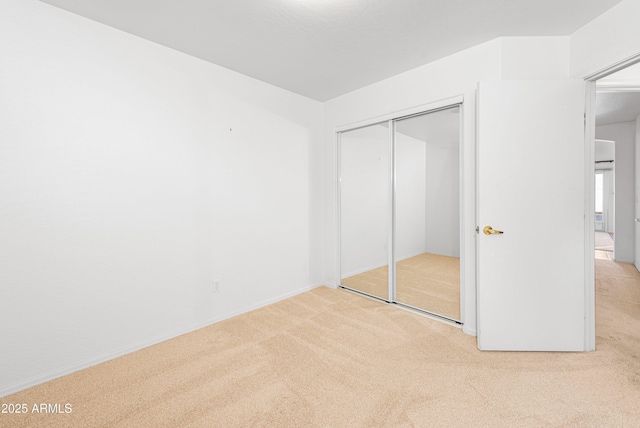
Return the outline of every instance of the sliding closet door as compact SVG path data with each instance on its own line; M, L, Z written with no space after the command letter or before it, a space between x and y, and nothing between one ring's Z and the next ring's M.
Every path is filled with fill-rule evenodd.
M395 273L395 301L446 317L453 320L460 320L460 183L459 178L460 114L458 106L438 111L414 116L395 121Z
M341 285L389 301L389 272L388 268L390 245L389 241L390 181L390 136L387 122L340 133L340 259Z

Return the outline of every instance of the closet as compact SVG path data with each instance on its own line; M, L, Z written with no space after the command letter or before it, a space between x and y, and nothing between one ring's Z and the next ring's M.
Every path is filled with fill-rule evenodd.
M338 172L339 258L340 286L384 301L403 305L460 323L460 309L460 196L461 170L460 166L461 104L453 104L442 108L349 129L338 133Z

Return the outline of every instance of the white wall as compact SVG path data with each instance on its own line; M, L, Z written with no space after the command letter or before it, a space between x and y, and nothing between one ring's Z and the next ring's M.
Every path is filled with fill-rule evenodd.
M570 75L581 78L601 70L640 53L640 27L637 20L640 15L640 2L636 0L624 0L571 35L569 39L570 57Z
M596 139L615 140L615 237L614 256L616 261L632 263L635 259L635 139L636 125L635 121L616 124L596 126Z
M459 171L459 151L457 145L449 144L439 144L435 141L430 141L426 146L426 199L427 203L426 212L425 251L429 253L456 257L460 257L460 227L459 216L460 212Z
M425 252L456 257L460 256L460 155L460 131L461 117L459 108L455 107L402 119L396 122L396 149L415 146L416 150L414 154L405 156L402 162L397 161L398 167L396 173L396 229L397 233L396 248L402 250L401 245L413 240L416 248L409 252L399 252L401 257L408 257ZM422 225L416 224L421 221Z
M569 74L569 37L505 37L500 39L501 45L501 80L554 79L568 78Z
M429 253L455 257L460 257L460 129L460 118L459 109L449 109L427 115L426 131L426 154L425 158L426 168L426 213L425 250Z
M390 142L388 126L375 125L341 133L341 277L343 278L379 267L388 265L389 255L390 160ZM395 161L397 166L396 181L396 259L400 260L424 253L425 247L425 143L397 132Z
M426 143L396 131L395 137L396 151L396 237L396 260L400 261L424 253L426 249L425 245L426 225L425 221L428 204L426 188Z
M389 238L388 223L390 178L389 137L389 129L380 124L343 133L341 137L341 273L343 278L388 264Z
M321 201L309 194L322 186L319 175L317 138L322 115L321 104L32 0L4 0L0 6L0 245L0 396L307 289L319 280L321 265L310 267L310 252L317 259L319 246L313 241L321 235L320 216L309 216ZM221 292L212 295L212 279L221 280Z

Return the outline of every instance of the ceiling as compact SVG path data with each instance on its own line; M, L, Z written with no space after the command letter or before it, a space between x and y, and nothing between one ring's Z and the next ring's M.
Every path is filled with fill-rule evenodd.
M635 121L640 115L640 63L630 66L597 81L596 108L596 126L618 123Z
M596 98L596 125L598 126L610 124L635 121L640 115L640 92L606 92L604 93L597 93Z
M55 6L288 90L320 101L324 101L500 36L568 36L622 0L613 0L298 0L40 0Z

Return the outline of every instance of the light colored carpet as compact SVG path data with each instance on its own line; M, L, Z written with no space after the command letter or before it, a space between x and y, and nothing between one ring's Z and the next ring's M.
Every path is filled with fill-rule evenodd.
M550 353L478 352L475 339L450 326L346 291L323 287L94 367L1 399L1 403L71 403L72 414L0 415L1 427L254 427L348 427L440 426L445 427L640 427L640 276L633 266L597 259L597 352L587 353Z
M396 301L403 303L457 320L460 320L460 262L459 258L424 253L398 262L396 266ZM388 265L342 279L342 285L388 300Z
M341 282L342 285L383 299L388 300L388 266L383 266L378 268L367 271L348 277L342 279Z
M400 302L460 321L460 258L425 253L418 256L407 259L398 263L396 273L396 300Z
M595 249L603 251L614 251L614 241L610 234L605 232L595 231Z

